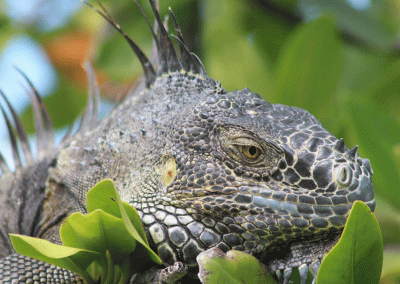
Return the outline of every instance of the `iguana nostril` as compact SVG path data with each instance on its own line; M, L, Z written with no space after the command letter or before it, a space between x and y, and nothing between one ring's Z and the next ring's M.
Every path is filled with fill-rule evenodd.
M349 165L345 164L339 167L337 171L336 178L338 183L343 186L349 186L351 182L352 178L352 170Z

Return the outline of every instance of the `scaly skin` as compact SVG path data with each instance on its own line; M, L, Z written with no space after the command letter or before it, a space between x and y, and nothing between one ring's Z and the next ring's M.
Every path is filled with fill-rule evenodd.
M36 277L48 282L67 281L78 281L73 274L39 262L14 254L7 237L7 233L21 233L59 242L58 227L73 212L85 212L86 191L102 179L109 178L115 182L122 200L136 207L142 219L151 245L167 266L181 261L192 267L196 266L196 255L213 246L225 251L232 249L241 250L257 256L273 271L280 271L286 284L293 267L298 267L304 281L309 266L316 273L321 259L338 240L353 202L361 199L374 211L375 203L371 180L372 170L368 160L357 157L356 149L348 150L343 143L323 128L316 118L303 109L268 103L257 94L246 89L229 93L222 88L220 84L209 78L192 62L186 66L183 58L179 60L179 67L173 66L174 61L170 59L162 64L154 80L146 76L149 88L144 88L128 97L94 128L76 136L29 167L2 176L0 192L1 209L0 242L0 283L23 282ZM33 262L38 268L31 268Z

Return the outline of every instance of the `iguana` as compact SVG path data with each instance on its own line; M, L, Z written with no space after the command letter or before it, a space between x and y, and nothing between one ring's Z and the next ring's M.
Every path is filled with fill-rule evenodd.
M375 205L370 162L358 156L356 147L349 149L345 147L343 139L338 139L323 128L319 121L305 109L270 103L248 89L228 92L216 81L208 77L199 59L188 50L172 10L171 17L175 25L176 40L180 48L179 57L156 8L154 1L150 0L159 32L152 31L157 53L156 60L151 62L132 39L126 34L101 5L97 11L123 35L140 60L144 71L143 84L122 101L106 118L98 122L96 108L99 92L93 70L87 65L90 99L79 130L73 136L68 135L56 148L52 143L53 130L43 103L32 85L32 96L38 140L37 158L33 160L24 130L11 106L7 102L18 135L14 134L10 119L4 115L10 132L16 168L12 173L1 156L0 205L0 283L67 283L79 281L78 277L72 273L17 254L13 250L8 234L15 233L38 237L60 244L59 227L69 214L77 211L85 213L85 198L87 191L99 181L108 177L115 182L122 200L136 207L144 224L151 245L167 267L179 261L196 268L196 255L214 246L225 252L232 249L244 251L257 257L281 278L282 283L288 283L293 268L299 268L302 284L306 281L308 269L316 273L322 258L333 246L340 236L353 202L361 199L374 211Z

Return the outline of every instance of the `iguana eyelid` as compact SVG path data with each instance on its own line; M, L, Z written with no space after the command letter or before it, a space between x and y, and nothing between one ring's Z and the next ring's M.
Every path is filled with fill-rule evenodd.
M232 145L239 146L253 146L259 148L261 150L262 150L262 146L257 142L255 140L243 137L239 138L237 138L232 141Z

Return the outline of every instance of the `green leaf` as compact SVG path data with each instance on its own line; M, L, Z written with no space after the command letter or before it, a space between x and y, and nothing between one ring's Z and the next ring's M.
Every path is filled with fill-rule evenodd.
M134 227L137 231L141 238L146 242L147 246L149 246L149 245L144 228L142 222L136 209L130 205L124 202L122 202L123 205L126 213Z
M316 117L320 119L324 117L328 111L331 111L334 105L334 97L342 68L342 57L340 43L336 34L335 27L333 21L330 17L324 16L300 27L291 38L288 42L282 53L275 72L277 100L280 103L292 106L301 107L313 113Z
M100 256L98 252L83 249L64 246L57 245L43 239L36 238L20 235L10 234L12 244L17 253L52 264L74 272L81 276L87 284L95 283L93 278L85 271L88 266Z
M86 204L87 213L90 213L98 209L100 209L107 213L112 215L118 218L122 218L122 216L119 207L117 195L117 191L113 182L109 179L106 179L99 182L87 193L87 197Z
M86 215L77 212L69 216L69 217L61 226L60 231L61 239L64 245L97 251L101 253L101 255L105 256L107 250L113 253L112 254L115 262L122 263L134 250L136 246L136 239L128 232L122 219L106 213L99 209L98 209Z
M324 258L317 277L317 283L327 284L340 283L352 284L379 283L383 259L383 243L379 225L375 217L367 205L360 201L356 201L353 206L341 237L339 241L331 251Z
M197 261L199 265L199 273L198 275L202 283L210 284L219 283L261 283L259 284L275 283L275 281L266 277L271 277L266 266L265 266L254 257L243 252L232 250L227 252L226 254L217 248L212 248L201 253L197 257Z
M161 259L150 249L142 224L136 210L129 205L121 202L114 184L111 180L105 179L94 186L87 194L87 211L92 212L96 209L100 209L118 218L122 218L125 228L130 235L137 241L146 248L151 259L158 264L162 263Z

